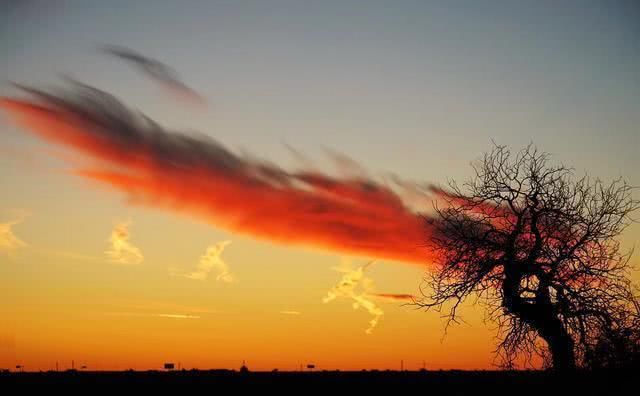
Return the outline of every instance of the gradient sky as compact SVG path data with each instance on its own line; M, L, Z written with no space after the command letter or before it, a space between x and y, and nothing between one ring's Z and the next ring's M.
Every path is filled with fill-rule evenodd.
M299 166L286 145L296 148L325 170L332 166L324 151L329 149L344 153L375 175L391 172L413 180L439 183L470 176L469 163L491 147L491 140L517 148L532 142L580 172L608 180L621 176L640 186L640 9L634 1L314 1L41 1L3 2L0 37L0 96L17 94L10 81L45 87L63 83L61 76L68 75L108 91L167 126L206 133L228 147L250 153L288 168ZM184 367L238 367L244 358L254 369L293 369L310 362L327 369L398 368L401 358L409 368L478 368L491 368L494 335L478 307L464 307L465 324L450 329L443 340L443 322L437 313L422 313L395 301L374 300L384 314L372 334L364 334L373 316L344 296L327 303L321 301L344 274L332 269L348 258L331 251L270 243L236 235L192 218L156 209L130 205L122 194L100 188L70 174L64 151L20 132L3 114L0 119L0 224L21 220L10 229L26 245L0 254L0 368L23 364L28 369L48 369L74 361L96 369L159 368L164 361L181 362ZM152 81L119 60L99 52L99 44L123 45L172 66L187 83L207 99L207 107L193 107L177 100ZM366 272L378 293L418 294L424 267L388 261L376 261ZM215 273L204 280L175 275L194 272L207 247L230 239L221 254L235 281L216 280ZM144 257L140 264L118 264L108 260L113 227L128 220L131 242ZM636 223L625 233L624 244L629 248L640 241L640 227ZM366 263L369 257L351 257L354 268Z

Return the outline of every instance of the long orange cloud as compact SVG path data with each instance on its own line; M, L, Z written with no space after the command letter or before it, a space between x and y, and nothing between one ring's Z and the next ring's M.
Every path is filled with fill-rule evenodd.
M72 90L60 93L52 93L25 87L19 87L30 95L29 99L1 98L0 105L26 130L47 141L64 145L100 161L101 165L77 170L78 174L129 194L134 203L160 207L192 215L228 230L280 243L307 245L349 254L415 263L429 263L429 254L425 246L429 238L429 226L423 217L407 206L398 193L387 186L365 177L336 177L317 171L289 172L269 163L237 155L207 136L186 134L167 130L143 114L130 109L107 92L73 81Z

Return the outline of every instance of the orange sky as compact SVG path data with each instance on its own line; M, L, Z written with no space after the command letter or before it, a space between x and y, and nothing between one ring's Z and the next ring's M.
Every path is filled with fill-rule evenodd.
M76 176L79 157L70 162L67 155L42 157L48 165L38 164L31 172L16 175L33 179L32 192L13 191L14 198L27 198L21 203L30 209L5 210L0 242L3 249L2 285L7 297L0 302L2 331L0 335L0 367L14 367L17 363L35 371L68 366L71 360L94 369L158 368L165 361L179 362L184 368L236 368L243 359L255 370L294 370L307 362L326 369L398 368L401 359L409 370L423 367L473 369L493 367L494 336L492 323L483 323L483 312L478 306L465 306L462 311L465 323L450 328L444 337L444 322L437 312L424 312L403 304L420 295L420 280L431 263L426 253L421 266L414 255L407 256L406 263L382 259L346 258L330 252L344 250L344 246L310 242L311 249L287 243L287 239L260 234L258 240L212 227L219 212L201 218L189 208L150 204L136 196L127 201L113 200L115 193ZM54 129L49 119L29 118L26 126L50 135L64 131L65 123ZM45 200L48 183L55 184L63 196ZM176 194L175 187L158 183L156 194ZM39 151L43 147L34 140L25 149ZM376 211L387 201L369 201ZM392 201L392 210L405 208ZM182 181L196 184L197 179L186 178ZM216 194L214 189L198 198ZM60 166L67 170L51 172Z

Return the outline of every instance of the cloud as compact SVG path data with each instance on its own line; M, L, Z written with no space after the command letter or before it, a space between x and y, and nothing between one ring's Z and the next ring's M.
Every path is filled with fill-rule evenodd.
M431 229L424 216L412 210L390 186L365 176L334 176L318 171L286 171L274 165L251 157L238 155L207 136L182 133L168 130L138 111L131 110L110 94L77 82L71 82L71 89L65 92L53 93L22 87L33 98L28 100L2 98L0 105L29 131L46 140L63 145L90 157L92 166L77 169L76 174L128 194L131 202L188 214L230 231L289 245L304 245L355 255L422 264L430 262L429 250L425 247ZM349 161L339 159L347 169L355 167Z
M20 219L16 219L6 222L0 224L0 251L5 253L8 256L12 255L17 249L22 248L27 246L27 243L23 241L16 236L13 231L13 226L20 224L23 220L22 218Z
M406 203L415 208L422 211L427 211L432 209L435 190L432 184L428 184L411 181L406 180L395 174L389 174L388 177L390 182L398 188L398 193ZM437 189L438 193L443 190Z
M105 253L111 262L121 264L138 264L142 263L144 258L140 249L129 242L130 237L129 228L131 222L123 222L115 225L111 233L109 240L111 244L111 249L105 252Z
M301 315L301 312L297 311L285 310L284 311L280 311L279 313L285 315Z
M77 261L98 262L104 262L104 257L98 257L72 251L52 250L43 250L42 253L49 255L56 256L65 259Z
M156 316L160 317L176 319L200 319L200 316L195 315L177 314L157 314Z
M347 261L343 261L343 265L333 269L344 274L339 283L330 290L322 301L326 303L330 302L340 297L344 297L353 300L353 309L363 308L374 317L369 321L369 327L364 331L368 334L371 334L373 330L377 325L380 319L384 314L383 310L376 305L373 301L368 298L368 291L372 289L372 279L365 277L365 270L373 263L371 262L352 270L351 264Z
M111 316L134 317L155 317L175 319L200 319L201 317L197 315L181 314L157 313L146 313L124 312L109 312L104 315Z
M357 162L351 158L344 154L331 149L325 148L325 152L331 159L335 165L340 174L359 179L366 179L370 177L366 169Z
M408 294L403 294L381 293L373 293L369 295L384 300L395 301L414 302L416 297L414 295Z
M228 264L220 257L226 247L232 242L227 240L219 242L214 245L208 247L205 254L200 259L196 271L183 275L189 279L204 280L208 278L209 273L214 269L217 273L216 280L230 283L234 281L234 277L230 272Z
M132 304L126 303L115 304L115 306L129 310L142 311L169 311L186 313L190 314L207 315L220 313L220 311L204 307L185 305L167 302L157 301L145 301Z
M100 47L101 51L126 62L133 66L156 82L160 84L176 97L197 104L205 104L206 100L194 90L188 86L182 81L177 72L167 65L155 59L144 56L132 50L125 47L110 45L104 45Z

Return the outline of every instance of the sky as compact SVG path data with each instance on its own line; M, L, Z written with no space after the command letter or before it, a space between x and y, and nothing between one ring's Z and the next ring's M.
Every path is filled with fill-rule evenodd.
M519 148L532 142L575 170L608 180L623 176L631 185L640 186L640 21L640 8L632 1L446 1L153 1L4 1L0 29L0 97L25 97L12 83L38 88L69 87L71 78L109 93L133 110L141 111L168 130L195 131L216 140L253 172L276 169L319 169L327 174L356 175L387 182L394 175L410 181L439 184L471 177L470 163L497 143ZM368 245L340 245L315 220L299 217L295 236L255 223L229 227L225 212L231 217L243 202L262 200L208 183L197 197L185 194L184 201L152 203L77 174L78 155L31 134L0 111L0 368L21 365L34 370L69 367L71 360L94 369L160 368L164 362L179 362L186 368L238 368L245 359L251 369L293 370L309 363L328 369L398 368L402 359L405 368L492 368L495 330L476 305L463 307L464 323L444 331L444 322L437 312L424 312L407 305L401 295L419 295L423 277L431 263L428 256L406 255ZM133 61L106 52L105 46L123 47L157 61L152 72ZM178 174L173 183L152 185L158 195L207 176ZM623 246L630 248L640 242L640 225L634 224L623 235ZM387 242L412 243L418 235L391 232ZM358 218L380 219L382 209L373 205ZM299 174L285 174L287 183L316 183ZM321 243L308 243L317 225L326 236ZM208 201L216 202L215 210L205 211ZM394 217L403 211L392 204Z

